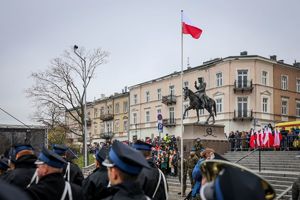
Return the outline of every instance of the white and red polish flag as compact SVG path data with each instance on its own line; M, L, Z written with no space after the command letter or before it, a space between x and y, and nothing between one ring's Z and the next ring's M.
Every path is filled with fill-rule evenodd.
M265 128L264 131L264 138L263 143L264 147L268 147L269 143L269 132L268 128Z
M279 129L275 129L274 140L274 144L272 145L276 148L279 148L280 146L281 136L279 131L277 130Z
M202 29L201 29L194 25L194 23L189 20L184 14L182 11L182 33L185 34L189 34L195 39L199 39L202 33Z
M251 132L250 141L250 148L253 149L255 148L256 135L254 135L254 131L252 128Z
M260 147L261 145L261 134L260 130L259 130L256 135L256 141L257 147Z

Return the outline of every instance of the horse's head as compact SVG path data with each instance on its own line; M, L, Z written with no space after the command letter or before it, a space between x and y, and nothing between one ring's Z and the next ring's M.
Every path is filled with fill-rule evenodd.
M184 100L188 99L186 98L189 97L189 93L190 89L189 91L188 87L184 87L183 90Z

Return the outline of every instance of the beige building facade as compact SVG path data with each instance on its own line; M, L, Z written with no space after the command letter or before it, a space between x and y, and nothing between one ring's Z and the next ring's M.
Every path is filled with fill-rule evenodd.
M123 92L121 93L116 93L108 97L103 96L103 97L87 104L87 114L88 118L87 122L88 138L88 143L91 143L104 141L103 137L113 134L115 139L122 140L128 140L129 116L129 92ZM83 140L74 133L69 133L68 136L70 138L75 142L80 142ZM66 124L74 127L77 125L76 122L69 117L66 117Z
M274 58L266 58L255 55L247 55L247 52L242 52L240 56L232 56L221 59L215 59L204 63L200 66L184 70L183 75L183 83L181 83L181 73L178 72L130 87L130 137L135 136L142 139L146 137L163 136L166 134L180 136L181 128L182 106L182 87L187 86L195 92L194 82L201 76L207 84L206 89L206 94L215 100L217 105L217 111L216 124L224 125L227 134L231 131L247 131L252 128L259 129L270 123L273 125L279 121L295 119L299 119L300 105L300 94L297 90L300 90L300 68L292 65L282 64ZM286 97L293 100L293 105L288 101L290 117L282 116L280 104L283 104L278 100ZM288 73L289 85L289 90L278 89L278 76L282 76L283 72ZM186 119L182 123L189 123L196 122L196 115L194 110L190 110ZM158 130L158 122L157 117L159 113L162 115L164 124L162 134ZM208 115L207 111L200 111L200 122L204 123ZM189 100L183 101L183 105L185 109L189 104Z

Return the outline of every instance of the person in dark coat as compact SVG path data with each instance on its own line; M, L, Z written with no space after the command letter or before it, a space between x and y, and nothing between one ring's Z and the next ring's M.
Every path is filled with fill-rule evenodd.
M5 181L1 180L0 181L0 199L3 200L17 200L15 199L22 200L30 200L30 199L23 190L22 190L16 186L8 184Z
M27 192L33 200L52 200L71 199L70 196L74 200L80 200L84 199L84 197L81 188L75 184L65 181L62 173L64 165L66 164L65 160L58 155L44 147L38 158L36 162L37 166L37 175L39 180L37 184L33 184L29 186L26 190ZM66 193L64 192L66 189Z
M7 171L9 167L8 163L8 159L4 157L5 158L1 158L0 161L0 179L5 177L6 175L7 177Z
M146 168L143 168L141 173L139 175L137 181L141 186L143 190L146 195L154 200L163 200L167 199L168 195L168 189L166 179L163 173L158 169L151 156L152 155L151 153L152 145L139 140L138 140L133 144L133 148L137 149L138 150L143 154L151 168L150 169Z
M53 147L53 151L57 154L64 158L67 163L68 164L64 167L63 174L65 174L65 177L67 181L71 182L80 186L82 185L82 181L84 180L84 177L82 172L80 168L70 160L67 160L67 158L66 154L69 148L67 146L60 144L54 144ZM69 165L69 172L67 170L68 168ZM69 175L67 174L69 173ZM69 176L69 178L67 177Z
M102 148L97 152L96 157L96 168L83 182L82 187L84 195L85 196L87 200L97 200L101 198L101 195L107 191L107 187L109 183L107 171L106 167L102 165L102 163L105 159L107 154L107 150L106 148Z
M30 182L35 172L36 168L35 164L34 164L37 158L34 153L34 150L32 146L28 144L19 144L14 146L15 150L15 160L16 158L15 164L15 168L7 174L3 180L11 184L13 184L21 188L25 189Z
M139 174L142 171L143 167L150 168L150 167L143 155L138 151L129 146L118 141L115 141L112 145L111 149L110 149L108 157L102 164L108 167L108 175L111 185L109 192L107 196L103 196L102 199L107 200L146 200L150 198L145 195L140 185L136 181Z

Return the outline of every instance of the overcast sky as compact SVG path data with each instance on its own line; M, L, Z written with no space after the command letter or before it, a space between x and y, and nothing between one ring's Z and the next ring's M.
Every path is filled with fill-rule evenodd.
M187 56L191 67L195 67L210 59L238 55L242 51L247 50L248 54L268 57L275 54L278 59L283 59L287 63L291 64L296 60L300 61L300 29L299 0L253 0L249 1L233 0L109 0L51 0L47 1L33 0L10 0L1 2L0 13L0 93L1 97L0 107L27 124L37 124L30 118L35 108L31 101L27 99L24 90L34 83L29 77L32 72L43 71L48 67L51 59L62 56L63 51L76 44L87 49L94 49L100 47L110 52L109 63L98 68L96 75L88 89L88 102L98 98L102 93L108 95L119 92L126 86L130 86L169 74L175 71L180 71L181 59L180 10L184 10L185 15L196 25L203 29L203 33L200 39L196 40L187 35L184 36L184 65L187 66ZM0 124L19 124L17 121L0 111Z

